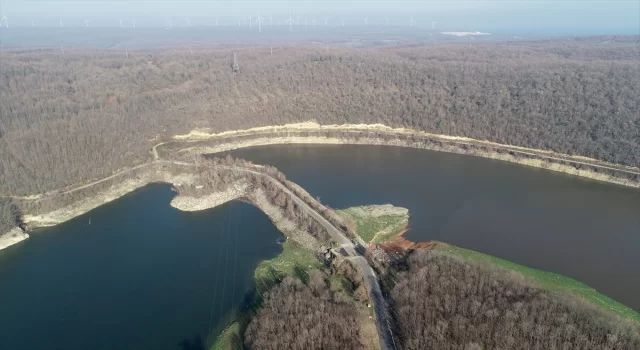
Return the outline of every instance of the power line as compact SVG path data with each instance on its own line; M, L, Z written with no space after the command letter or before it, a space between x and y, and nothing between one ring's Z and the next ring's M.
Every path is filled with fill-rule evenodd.
M225 261L224 275L223 282L223 287L221 293L222 294L220 308L220 320L222 320L224 303L224 298L226 286L227 273L228 259L228 254L229 250L227 249L226 248ZM233 216L233 207L231 207L230 214L228 222L228 233L227 238L231 233L231 223ZM222 248L222 243L221 246Z
M239 223L242 212L242 208L239 208L238 213L236 217L235 228L235 232L236 240L235 238L234 259L234 265L233 276L236 276L237 261L238 245L238 237L240 232L239 229ZM235 301L235 283L233 284L232 293L232 301L231 305L233 306Z
M220 249L219 248L218 260L216 268L216 275L214 285L214 294L210 310L210 314L209 325L207 329L208 332L212 331L211 330L211 326L213 314L213 311L215 303L217 297L219 273L220 268L221 264L221 259L223 246L222 242L224 241L225 232L224 228L223 230L222 239L219 245ZM228 212L228 205L226 209L225 207L225 212ZM225 217L227 217L226 214Z

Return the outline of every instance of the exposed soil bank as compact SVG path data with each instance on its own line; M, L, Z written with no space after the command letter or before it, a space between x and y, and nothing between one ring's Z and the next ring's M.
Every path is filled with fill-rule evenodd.
M178 194L170 203L171 206L182 211L200 211L216 207L230 201L246 196L248 187L248 184L236 183L225 190L205 195L201 197L191 197Z
M210 147L194 147L187 150L195 153L204 154L213 154L248 147L289 144L328 144L373 145L393 146L423 149L452 153L470 155L486 158L500 160L538 168L596 180L640 189L640 182L625 179L588 169L579 169L573 166L546 159L526 158L518 157L513 154L485 151L471 148L471 151L452 145L431 146L427 145L413 145L404 140L393 140L389 141L372 139L346 140L341 138L312 136L307 137L299 136L292 136L288 137L262 137L250 140L234 141ZM562 162L571 162L566 159Z
M167 172L157 172L152 169L149 171L139 175L134 178L117 183L108 188L98 192L91 197L83 198L70 205L50 212L39 214L30 214L26 213L23 217L24 222L28 228L51 226L70 220L102 205L117 199L129 193L152 183L161 182L165 182L178 187L184 184L192 184L195 180L195 176L186 173L182 174L174 175Z
M186 144L182 152L203 153L218 153L241 148L280 144L333 144L382 145L407 147L470 155L506 161L534 167L631 187L640 188L640 168L612 164L587 157L564 154L555 152L501 144L488 141L454 136L433 134L404 128L393 128L379 124L366 124L320 125L314 122L300 123L230 131L219 133L208 133L206 129L193 131L188 134L175 136L174 140L157 146L164 147L174 144ZM379 137L361 137L362 133L379 133ZM631 179L610 174L610 172L629 175ZM420 140L429 140L429 143L421 143ZM380 137L392 135L390 139ZM214 141L210 145L205 141ZM190 147L186 146L190 143L194 144ZM154 148L154 155L158 150ZM340 136L334 135L341 132Z
M0 235L0 250L1 250L18 243L29 238L29 235L21 230L20 228L14 228L2 235Z

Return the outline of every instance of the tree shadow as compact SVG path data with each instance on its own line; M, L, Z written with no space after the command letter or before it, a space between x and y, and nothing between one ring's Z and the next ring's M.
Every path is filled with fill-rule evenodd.
M293 275L300 280L305 284L308 284L309 278L308 272L301 266L298 264L296 264L293 269Z
M191 341L187 339L185 339L179 343L179 347L180 346L182 350L206 350L204 344L200 335L198 335L194 337L193 341Z

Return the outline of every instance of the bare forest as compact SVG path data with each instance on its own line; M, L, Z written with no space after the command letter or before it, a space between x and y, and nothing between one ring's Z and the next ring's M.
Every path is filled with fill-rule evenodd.
M22 225L21 221L21 217L20 210L17 205L10 200L0 199L0 235L14 228Z
M360 339L358 316L358 311L349 298L340 292L334 292L330 288L320 271L311 270L306 285L298 279L291 277L287 277L278 285L266 293L262 306L249 324L244 335L246 347L250 349L278 350L283 349L363 349Z
M594 309L578 301L529 286L516 276L487 266L470 263L432 251L419 251L409 257L406 270L396 275L396 282L391 294L397 341L401 349L463 349L467 350L488 349L640 349L640 335L637 325L632 325Z
M63 56L58 50L3 50L0 65L0 185L0 195L27 195L70 186L107 176L120 169L150 160L150 147L162 138L198 127L208 127L216 131L312 120L322 123L379 123L580 155L633 166L640 165L639 61L637 37L620 38L598 37L576 40L509 44L449 45L348 49L301 46L274 47L272 56L269 47L221 49L172 50L129 51L129 58L119 51L68 49ZM239 72L234 74L231 65L234 50L238 56Z

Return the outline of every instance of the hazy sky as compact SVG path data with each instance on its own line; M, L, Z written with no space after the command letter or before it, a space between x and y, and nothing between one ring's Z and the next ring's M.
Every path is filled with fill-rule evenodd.
M3 12L14 24L29 23L34 18L82 18L89 19L130 18L134 17L140 20L157 20L160 25L165 16L192 17L192 24L207 23L206 18L225 17L256 15L257 11L263 16L284 16L290 13L294 16L315 16L319 19L324 16L368 16L371 24L385 16L395 23L404 23L410 16L414 16L419 25L428 26L433 21L438 21L440 28L450 30L478 30L511 29L538 31L559 31L590 34L611 33L640 34L640 0L480 0L418 1L364 0L284 1L280 0L244 1L223 1L211 0L189 1L161 0L131 1L104 1L86 0L64 1L30 0L4 0Z

